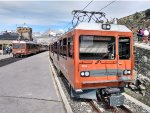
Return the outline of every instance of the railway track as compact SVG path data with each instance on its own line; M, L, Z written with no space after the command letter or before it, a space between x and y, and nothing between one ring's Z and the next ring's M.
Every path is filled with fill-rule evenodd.
M91 100L90 99L89 103L93 109L94 113L102 113L102 111L97 107L99 106L96 106L94 102Z
M116 107L112 107L114 108L112 109L113 113L134 113L134 112L130 110L131 109L124 105L121 106Z
M135 113L129 109L131 108L126 107L128 106L123 105L122 106L114 107L110 107L110 109L105 109L106 113L108 110L108 112L113 113ZM96 113L103 113L103 111L101 111L101 109L95 104L93 100L90 100L89 103L93 109L93 112Z

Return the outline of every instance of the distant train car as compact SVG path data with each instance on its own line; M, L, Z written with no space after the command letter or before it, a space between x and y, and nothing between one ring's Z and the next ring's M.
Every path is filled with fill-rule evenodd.
M49 47L48 49L49 46L45 44L40 44L40 52L47 51L48 51Z
M49 54L54 64L60 72L62 72L65 77L70 85L70 91L72 97L92 99L97 99L97 97L108 102L110 106L118 106L123 105L124 100L124 96L121 94L124 90L125 85L130 82L134 79L134 75L133 71L134 65L133 42L133 38L132 33L126 26L122 25L109 24L91 23L81 23L54 42L50 44L50 49Z
M40 48L39 44L35 43L31 41L13 41L12 48L12 52L14 57L20 56L24 56L32 54L36 54L36 53L40 52Z

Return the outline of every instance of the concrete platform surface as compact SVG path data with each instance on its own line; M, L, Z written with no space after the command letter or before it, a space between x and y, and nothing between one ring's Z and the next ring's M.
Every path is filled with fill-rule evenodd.
M0 60L12 57L14 56L12 54L8 55L9 54L5 55L0 55Z
M145 49L150 50L150 44L143 43L139 43L137 42L133 44L135 45L133 46Z
M60 97L54 82L52 78L52 75L50 75L49 63L48 56L48 52L44 52L19 61L0 68L0 113L65 113L65 109L61 98Z

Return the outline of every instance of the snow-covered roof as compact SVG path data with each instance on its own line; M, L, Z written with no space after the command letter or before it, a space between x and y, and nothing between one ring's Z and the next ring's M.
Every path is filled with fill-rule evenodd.
M97 30L110 31L124 32L131 32L131 30L129 29L124 25L110 24L111 26L110 30L106 30L102 29L102 24L100 23L81 23L75 27L75 29L86 30Z

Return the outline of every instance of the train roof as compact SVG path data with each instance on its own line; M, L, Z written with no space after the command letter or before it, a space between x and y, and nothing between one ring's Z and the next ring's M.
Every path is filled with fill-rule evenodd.
M34 44L38 44L32 41L20 41L16 40L16 41L11 42L14 43L23 43Z
M77 29L78 31L78 29L83 30L97 30L110 31L124 32L130 32L132 31L125 26L125 25L111 24L110 23L110 27L111 25L110 30L106 30L102 29L102 23L83 23L85 22L79 24L73 29Z
M61 37L57 39L53 41L53 43L57 41L58 41L58 39L61 39L64 35L64 38L66 34L75 30L91 30L104 31L108 31L121 32L125 32L132 33L132 31L124 25L112 24L107 24L110 25L110 29L108 30L102 29L102 25L104 24L100 23L89 23L83 22L79 24L75 27L71 29L61 36L59 36Z

